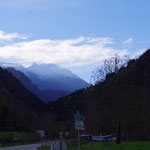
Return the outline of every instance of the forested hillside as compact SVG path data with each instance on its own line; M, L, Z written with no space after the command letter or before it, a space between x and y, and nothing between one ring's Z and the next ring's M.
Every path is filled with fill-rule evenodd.
M0 68L0 131L33 131L37 128L40 128L40 120L39 116L41 115L42 111L42 110L45 106L45 104L33 94L26 89L20 82L9 73L8 72L7 70Z
M64 98L59 99L58 101L48 104L47 110L48 112L56 114L56 120L65 126L62 127L64 131L70 130L73 135L74 129L74 114L78 110L86 116L85 123L85 129L84 133L89 133L97 135L104 134L112 134L125 140L150 140L150 78L150 50L148 50L139 58L134 60L130 60L127 66L122 68L116 73L108 74L103 82L84 90L80 90Z

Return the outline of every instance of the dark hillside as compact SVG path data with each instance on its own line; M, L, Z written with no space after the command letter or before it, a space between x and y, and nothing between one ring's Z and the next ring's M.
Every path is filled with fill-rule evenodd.
M43 108L45 105L43 102L30 92L20 83L18 79L14 78L7 70L2 70L4 69L0 68L0 130L6 130L31 131L36 128L38 128L38 126L36 124L37 121L39 121L39 117L38 117L41 113Z
M60 121L65 123L64 130L67 130L69 126L71 132L74 127L74 113L78 110L86 116L85 124L86 128L85 133L90 133L99 135L100 133L107 134L112 134L118 137L120 133L123 140L150 140L150 91L150 49L138 59L129 61L127 67L122 68L116 73L108 74L105 81L101 83L91 87L85 90L81 90L74 93L53 103L49 103L47 110L56 114L56 120Z
M33 94L30 92L23 86L22 85L19 81L19 80L15 78L9 73L8 72L7 70L0 68L0 92L6 95L8 94L8 96L13 100L11 101L17 104L26 107L36 111L40 111L40 110L44 104L44 103Z

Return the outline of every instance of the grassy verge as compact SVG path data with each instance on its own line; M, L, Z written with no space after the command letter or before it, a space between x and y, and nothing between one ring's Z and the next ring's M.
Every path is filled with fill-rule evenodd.
M38 148L38 150L50 150L50 146L46 146Z
M76 148L68 149L69 150L150 150L150 142L122 142L121 144L109 143L105 144L101 143L96 142L98 143L89 143L81 146L81 149ZM44 146L46 147L41 147L37 149L39 150L50 150L50 146Z
M150 142L124 142L120 144L111 143L109 144L104 145L106 144L100 143L89 143L82 146L80 150L146 150L150 150ZM78 150L80 149L75 148L73 148L71 149L68 150Z
M0 132L0 142L1 140L0 145L0 147L4 147L15 146L19 145L30 144L36 143L41 140L40 139L40 138L37 134L33 133L17 132Z
M28 134L23 132L0 132L0 139L6 139L11 138L22 139L20 140L25 139L28 137Z

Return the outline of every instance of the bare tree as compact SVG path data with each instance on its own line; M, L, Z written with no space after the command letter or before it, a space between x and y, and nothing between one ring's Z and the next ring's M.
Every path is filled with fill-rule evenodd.
M96 70L92 72L93 74L90 79L91 84L96 84L104 81L106 77L107 74L114 73L114 72L117 73L119 69L127 65L128 61L129 60L127 56L121 57L117 54L116 54L112 57L108 58L104 60L102 66L98 68L96 68Z

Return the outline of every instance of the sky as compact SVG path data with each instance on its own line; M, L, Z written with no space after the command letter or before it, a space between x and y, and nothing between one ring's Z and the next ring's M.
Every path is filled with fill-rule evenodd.
M23 63L50 63L57 64L66 68L67 68L88 82L93 71L100 66L103 60L116 54L117 53L122 56L128 55L132 58L136 57L141 54L150 47L150 1L148 0L1 0L0 5L0 62Z

